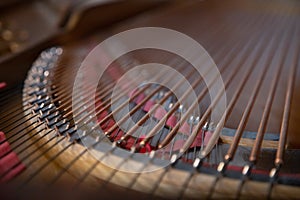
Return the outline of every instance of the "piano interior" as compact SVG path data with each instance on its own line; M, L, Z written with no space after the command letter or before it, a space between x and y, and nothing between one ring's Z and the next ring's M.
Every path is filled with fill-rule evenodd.
M178 199L248 199L252 198L275 199L298 199L300 194L300 46L300 2L296 0L223 0L183 1L153 0L104 1L98 0L45 0L39 1L31 0L21 1L16 0L0 2L0 194L2 199L49 198L97 199L101 198Z

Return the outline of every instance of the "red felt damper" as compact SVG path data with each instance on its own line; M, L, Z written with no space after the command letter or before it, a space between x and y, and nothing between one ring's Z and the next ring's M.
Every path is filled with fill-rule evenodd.
M155 103L155 101L151 100L150 100L146 102L144 108L142 109L146 112L149 112L154 105Z
M177 122L177 118L174 114L170 116L167 120L166 125L172 128L175 127L175 126Z
M6 182L10 180L16 176L20 173L25 169L25 165L22 164L19 159L17 155L11 149L9 144L6 140L5 134L2 132L0 132L0 177L0 182Z
M194 138L194 142L191 144L190 148L196 147L200 147L202 144L202 130L200 130L197 135L195 139Z
M180 127L178 131L181 133L183 133L185 135L189 135L190 133L190 125L186 122L184 122Z
M139 94L134 102L137 104L139 104L144 100L145 96L146 95L142 93L140 94Z
M130 150L132 146L136 143L138 144L139 143L145 138L145 136L141 136L136 142L136 138L132 137L131 137L128 139L127 139L125 148L129 150ZM153 149L149 143L147 142L144 147L140 148L138 152L138 153L142 153L151 152Z
M164 108L160 107L158 107L155 111L154 116L157 120L161 120L167 113L167 112Z
M213 134L214 133L210 131L206 131L208 132L205 132L204 141L204 142L205 147L208 143Z
M1 89L5 88L7 84L4 82L0 82L0 89Z
M172 151L176 151L183 147L185 143L185 140L181 139L179 139L174 142L172 141L166 146L164 150L168 152ZM194 141L189 148L200 147L201 147L202 143L202 131L199 131L199 132L196 137Z

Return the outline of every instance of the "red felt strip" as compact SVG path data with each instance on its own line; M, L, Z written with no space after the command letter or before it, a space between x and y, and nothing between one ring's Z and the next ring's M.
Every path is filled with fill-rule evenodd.
M149 109L150 111L153 106L154 106L155 102L156 101L150 100L146 102L144 107L144 111L149 112Z
M6 140L5 134L2 132L0 132L0 142L4 142L1 144L0 145L0 158L1 156L0 163L0 175L3 176L0 180L0 182L6 182L10 180L16 176L20 173L25 169L25 165L23 165L20 161L18 157L15 153L11 151L10 144L4 140Z
M6 87L8 85L4 82L0 82L0 89L2 89Z
M196 147L200 147L202 144L202 131L203 130L199 131L194 141L191 145L190 148Z
M157 120L161 120L166 114L167 112L164 108L160 107L158 107L155 112L154 115L154 116Z
M6 138L4 133L0 131L0 142L3 142Z
M190 127L188 123L186 122L184 122L182 126L179 128L179 132L185 134L185 135L189 135L190 133Z
M177 151L178 150L182 147L183 147L183 146L185 142L184 140L177 140L173 143L173 141L166 146L164 150L167 152L173 151ZM172 146L173 145L173 148Z
M171 115L167 120L166 125L172 128L176 125L177 121L177 117L175 115Z
M214 133L210 131L206 131L208 132L205 132L204 143L204 145L207 145L209 141L213 134Z
M0 157L2 157L3 156L11 150L10 146L8 142L5 142L1 144L0 147Z
M131 147L136 143L134 142L138 143L142 141L145 137L146 136L142 136L136 141L138 142L134 141L137 139L132 137L131 137L127 140L125 148L129 150L131 149ZM140 148L138 152L141 153L151 152L153 149L149 143L147 142L144 147Z
M145 98L145 94L141 93L142 94L139 94L135 101L136 104L140 104L143 100Z
M9 170L9 172L13 177L17 175L18 174L13 174L13 170L11 170L13 167L20 163L20 159L19 161L17 154L16 156L16 153L12 152L0 159L0 175L2 176L7 174L8 175L7 171L8 172Z
M116 129L116 130L113 131L110 136L112 138L114 138L114 141L117 141L121 139L121 138L124 134L125 133L121 130Z
M26 169L26 166L24 164L20 163L19 164L8 172L5 176L0 179L0 183L6 182L12 179L22 172L22 171Z

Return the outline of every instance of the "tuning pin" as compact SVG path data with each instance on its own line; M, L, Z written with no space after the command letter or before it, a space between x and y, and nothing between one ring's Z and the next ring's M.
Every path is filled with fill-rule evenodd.
M209 128L209 122L206 122L204 126L203 125L202 130L207 131Z
M173 154L170 160L171 164L173 164L177 161L178 157L178 155L177 154Z
M217 170L219 173L223 173L225 169L226 165L226 163L224 162L220 162L217 168Z
M200 117L198 115L195 120L195 124L198 124L200 120Z
M157 98L160 99L166 94L162 91L161 90L158 94Z
M167 111L171 110L172 106L173 108L173 103L170 103L167 108Z
M248 176L249 175L251 170L251 166L249 165L245 165L242 171L243 176Z
M188 119L188 123L191 124L193 124L194 120L194 116L193 115L189 117L191 118Z
M178 112L181 113L182 113L184 108L182 104L181 103L178 109Z
M193 164L194 169L195 168L198 168L201 164L202 163L202 159L200 158L196 158Z
M155 156L156 151L152 150L149 155L149 156L152 160Z
M277 177L279 170L279 168L275 167L276 168L272 168L269 174L270 179L275 179Z

